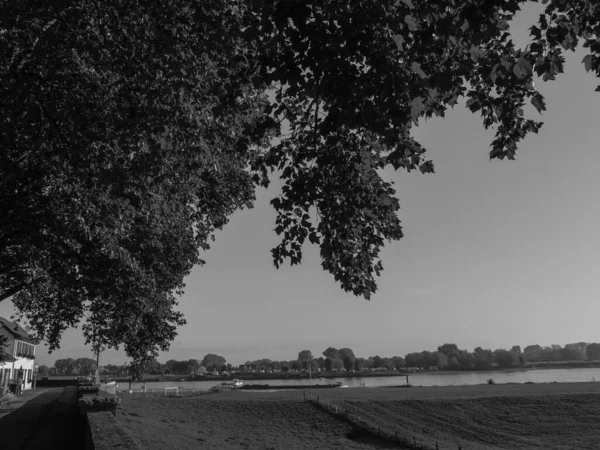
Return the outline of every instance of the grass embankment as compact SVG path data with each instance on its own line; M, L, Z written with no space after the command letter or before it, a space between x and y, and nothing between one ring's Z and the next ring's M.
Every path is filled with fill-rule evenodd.
M356 413L361 419L382 427L383 432L397 431L411 441L413 437L433 449L437 441L441 448L457 448L460 444L463 450L500 449L600 449L600 383L572 383L567 384L495 385L396 389L392 388L336 389L314 391L313 395ZM309 403L297 400L298 394L291 392L223 392L194 397L166 399L154 396L125 396L117 417L141 443L143 448L214 449L266 448L275 449L340 449L401 448L377 439L350 439L346 436L353 431L350 424Z
M133 399L125 397L117 415L118 419L135 439L147 450L179 449L349 449L398 448L379 440L366 437L351 440L346 437L352 430L352 426L315 407L312 403L278 399L273 401L263 400L226 401L207 399L216 398L219 394L201 396L165 399L151 396L145 398Z

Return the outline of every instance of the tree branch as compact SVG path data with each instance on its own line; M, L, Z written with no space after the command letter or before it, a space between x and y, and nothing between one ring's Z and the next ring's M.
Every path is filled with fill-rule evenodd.
M0 294L0 302L4 301L4 300L8 299L17 294L27 286L23 283L1 293Z

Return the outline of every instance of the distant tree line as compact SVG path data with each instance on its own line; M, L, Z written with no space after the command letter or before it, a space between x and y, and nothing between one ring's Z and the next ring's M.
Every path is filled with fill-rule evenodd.
M549 362L571 362L591 360L600 360L600 343L592 343L578 342L562 346L558 345L545 346L529 345L523 348L517 345L509 349L498 349L494 350L477 347L471 352L459 349L456 344L448 343L438 346L437 350L408 353L404 356L382 357L378 355L366 358L356 357L352 349L329 347L322 352L322 356L314 357L310 350L302 350L295 360L281 360L261 359L247 362L238 366L232 366L222 355L208 354L201 360L196 359L180 360L171 359L162 364L153 357L147 365L145 372L151 375L199 375L205 373L240 371L247 372L279 371L284 372L307 370L322 371L405 370L411 368L449 370L486 370L496 368L509 368ZM41 376L83 376L93 374L96 369L96 360L89 358L67 359L57 359L53 367L43 365L38 368ZM127 365L117 365L107 364L100 368L100 375L125 376L129 374Z
M45 365L39 365L38 370L40 376L87 376L95 373L96 367L96 360L89 358L80 358L74 359L72 358L56 359L53 367L49 367Z

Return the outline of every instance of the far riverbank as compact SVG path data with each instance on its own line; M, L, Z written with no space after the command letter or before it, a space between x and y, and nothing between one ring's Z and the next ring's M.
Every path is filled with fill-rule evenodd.
M381 372L313 372L309 378L308 372L268 373L240 373L225 376L219 375L190 376L174 375L145 375L144 381L148 382L181 381L226 381L236 378L242 380L307 380L311 377L314 381L319 378L327 379L391 377L411 377L419 375L449 375L447 376L511 373L546 370L587 369L600 368L600 361L585 361L587 362L549 363L530 363L524 366L505 369L496 368L487 370L477 370L465 371L443 370L412 372L389 371ZM111 377L112 381L129 382L129 377Z
M407 375L348 377L341 376L335 377L314 377L310 380L306 378L295 379L267 378L247 378L243 380L244 384L251 384L270 385L275 389L280 389L284 390L299 385L309 386L316 384L322 385L337 383L349 388L373 388L399 386L408 383L415 387L484 385L491 384L536 384L559 383L576 383L597 382L600 386L600 368L587 368L583 369L563 369L516 371L457 373L416 373ZM151 391L160 391L171 386L186 390L193 390L206 391L222 384L224 380L214 379L203 379L195 381L187 381L183 379L172 379L149 382L134 382L130 385L129 380L118 381L118 390L128 390L139 391L145 389Z

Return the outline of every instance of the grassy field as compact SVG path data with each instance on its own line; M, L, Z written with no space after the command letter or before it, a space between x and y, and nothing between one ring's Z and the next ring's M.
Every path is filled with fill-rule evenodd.
M409 441L413 439L429 448L434 448L437 441L442 448L458 449L459 444L463 450L496 449L600 449L600 395L564 394L557 395L518 397L486 397L478 399L385 401L345 401L341 406L355 413L360 419L379 427L385 432L397 432Z
M125 399L118 413L118 419L143 448L149 450L164 449L351 449L400 448L376 439L365 437L350 440L347 435L352 432L352 426L317 408L309 402L278 400L223 401L194 397L171 399L148 397L139 399Z
M572 383L566 384L493 385L454 387L325 389L313 392L321 401L355 413L359 418L382 428L386 432L395 432L433 449L437 441L442 449L457 449L459 444L463 450L488 449L600 449L600 383ZM351 449L404 448L385 440L358 435L351 424L310 403L299 400L305 394L288 391L275 393L261 392L225 392L188 397L167 399L156 396L124 395L117 418L146 449L243 449Z

